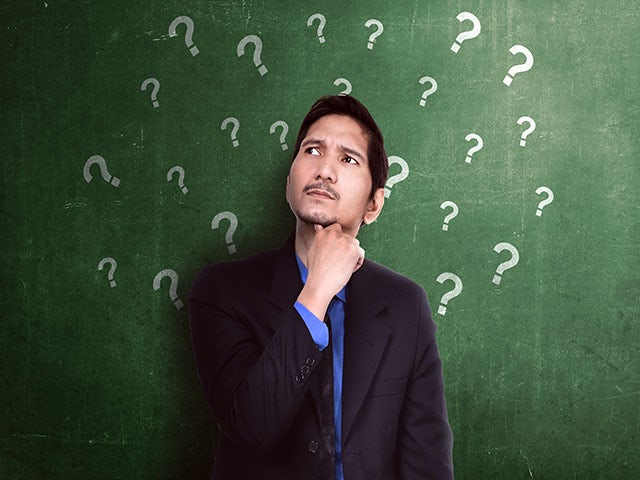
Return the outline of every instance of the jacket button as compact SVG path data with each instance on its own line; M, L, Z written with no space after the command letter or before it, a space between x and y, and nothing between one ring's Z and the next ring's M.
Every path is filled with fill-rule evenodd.
M319 449L319 442L315 440L313 440L309 442L308 447L307 447L309 452L314 453L316 453Z
M310 369L307 365L303 365L300 369L301 373L306 374L308 374L310 370Z
M315 360L311 357L308 357L306 360L306 365L310 367L314 365L315 364Z
M296 375L295 380L298 383L302 383L305 377L305 375L301 373L300 373Z

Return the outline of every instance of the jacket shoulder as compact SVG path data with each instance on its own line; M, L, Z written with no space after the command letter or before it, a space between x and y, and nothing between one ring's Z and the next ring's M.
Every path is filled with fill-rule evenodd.
M246 288L256 284L263 284L271 281L279 250L275 249L243 259L204 266L197 275L191 287L188 300L205 300L211 297L212 292L217 291L222 287L233 289L237 287Z
M424 293L424 288L420 285L406 276L372 260L366 259L367 269L369 273L375 281L379 289L383 292L391 292L393 296L402 295L407 295L413 298L416 296Z

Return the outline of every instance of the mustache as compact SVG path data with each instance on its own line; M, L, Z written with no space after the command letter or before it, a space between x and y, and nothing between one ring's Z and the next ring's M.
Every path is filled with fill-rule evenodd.
M334 190L332 188L329 184L322 182L312 184L308 185L303 189L303 194L310 190L319 190L324 191L328 193L335 199L339 199L340 195Z

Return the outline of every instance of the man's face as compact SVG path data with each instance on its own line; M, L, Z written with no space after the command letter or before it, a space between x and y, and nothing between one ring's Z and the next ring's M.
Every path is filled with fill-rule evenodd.
M368 138L357 121L348 116L331 114L322 117L311 125L291 166L287 180L286 197L291 209L299 222L327 226L334 223L339 223L344 231L351 233L355 236L362 222L370 223L376 218L381 208L384 197L382 189L378 189L373 199L370 198L372 180L367 158Z

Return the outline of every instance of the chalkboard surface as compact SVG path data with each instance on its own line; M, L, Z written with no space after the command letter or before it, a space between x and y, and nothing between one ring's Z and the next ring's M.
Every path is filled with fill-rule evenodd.
M2 221L0 415L0 479L166 479L209 478L217 432L196 377L190 344L186 297L197 271L206 264L247 256L280 245L294 224L284 198L285 180L298 126L309 107L320 95L349 92L368 106L384 132L391 161L388 197L381 217L359 236L368 256L418 281L427 290L438 330L454 444L456 479L627 479L640 477L640 121L639 2L406 2L189 1L113 2L40 0L9 3L0 7L2 110L0 217Z

